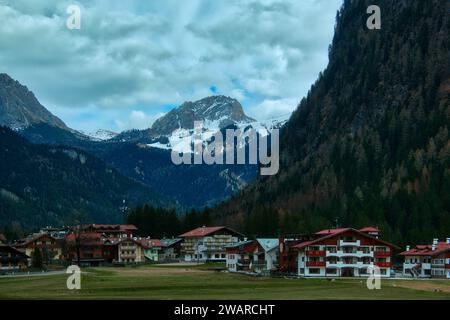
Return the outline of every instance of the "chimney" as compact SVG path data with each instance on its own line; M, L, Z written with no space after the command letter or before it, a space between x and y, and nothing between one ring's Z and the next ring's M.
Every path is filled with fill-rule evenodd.
M432 251L435 251L438 243L438 239L436 238L434 238L433 241L432 247Z
M408 244L406 247L406 251L409 251L410 250L410 246Z

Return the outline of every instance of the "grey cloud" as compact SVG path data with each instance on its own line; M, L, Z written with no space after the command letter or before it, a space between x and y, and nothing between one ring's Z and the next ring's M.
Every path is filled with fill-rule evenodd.
M63 116L73 117L75 109L90 109L101 118L103 109L113 131L118 129L112 115L128 113L130 117L144 112L150 117L160 111L159 106L166 104L176 105L185 100L195 100L210 94L209 87L214 84L221 94L240 96L245 109L255 114L260 107L262 114L269 115L289 109L287 104L300 100L327 62L327 49L332 36L335 14L342 0L287 0L283 1L261 0L249 2L242 0L220 0L112 1L106 0L54 1L4 0L0 5L0 64L4 72L8 72L35 92L38 98L65 120ZM65 26L67 4L78 3L82 8L82 30L68 30Z

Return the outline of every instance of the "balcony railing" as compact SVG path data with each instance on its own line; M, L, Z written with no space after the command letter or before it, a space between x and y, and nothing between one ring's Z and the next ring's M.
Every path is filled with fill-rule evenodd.
M324 261L307 261L306 264L307 267L324 267L326 266L326 262Z
M353 240L355 241L349 240L341 240L339 241L339 245L340 247L347 246L355 246L359 247L360 245L360 240Z
M321 257L326 255L326 251L324 250L310 250L306 251L306 256L315 257Z
M384 251L375 251L374 253L374 257L378 258L381 257L389 257L391 256L391 252L389 250L388 252Z
M390 262L376 262L375 265L381 268L388 268L392 267L392 263Z
M339 250L336 252L332 252L328 251L326 252L326 256L333 257L355 257L359 258L366 257L373 257L373 252L354 251L352 252L344 252L343 250Z

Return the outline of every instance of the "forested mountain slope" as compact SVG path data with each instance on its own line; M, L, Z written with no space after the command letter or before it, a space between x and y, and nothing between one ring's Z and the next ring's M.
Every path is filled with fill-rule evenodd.
M102 223L119 223L124 221L120 207L125 199L128 206L148 202L156 206L171 203L147 187L135 181L121 175L114 169L95 157L75 148L38 145L32 144L8 128L0 126L0 227L16 223L25 229L29 229L51 225L66 225L78 221Z
M421 241L430 242L432 237L450 237L450 0L408 0L346 1L337 16L334 40L330 48L329 65L302 101L282 132L281 141L281 171L277 176L260 180L254 185L216 209L216 219L231 226L244 225L248 234L274 234L278 232L308 232L333 225L337 218L340 225L359 227L367 225L377 225L384 230L385 238L400 244ZM370 30L366 27L367 7L373 4L379 5L382 13L382 30Z

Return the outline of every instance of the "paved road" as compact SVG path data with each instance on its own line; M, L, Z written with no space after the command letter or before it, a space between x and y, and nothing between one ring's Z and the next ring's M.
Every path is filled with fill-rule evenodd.
M58 270L58 271L38 272L34 272L24 273L22 272L13 274L1 275L0 274L0 278L4 278L21 277L25 277L44 276L48 276L55 275L66 274L66 270Z

